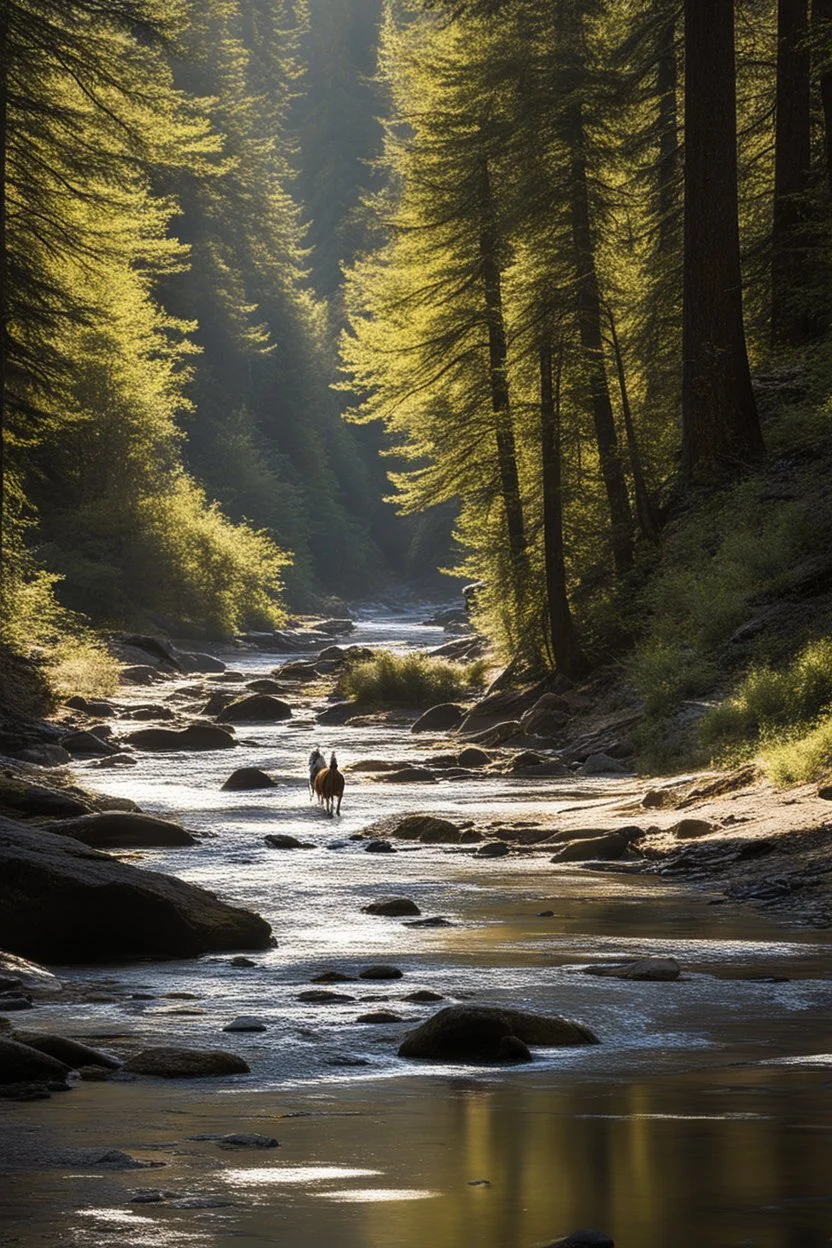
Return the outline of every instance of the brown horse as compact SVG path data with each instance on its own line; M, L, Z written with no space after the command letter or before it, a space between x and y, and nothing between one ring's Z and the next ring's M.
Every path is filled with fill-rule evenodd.
M325 804L328 815L339 814L345 785L344 777L338 768L336 756L332 753L329 766L317 771L313 781L314 789L319 801L319 805ZM333 812L333 805L337 800L337 807Z

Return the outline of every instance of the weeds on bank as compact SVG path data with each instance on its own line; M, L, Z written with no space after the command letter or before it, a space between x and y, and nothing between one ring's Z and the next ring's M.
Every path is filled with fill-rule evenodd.
M487 664L481 661L464 666L418 654L399 655L389 652L380 652L371 659L359 663L348 669L341 682L344 693L364 703L385 703L407 705L431 705L459 698L481 687L484 683Z
M832 771L832 714L822 719L808 732L791 736L785 739L763 743L760 756L767 773L774 783L781 786L819 780Z
M45 666L50 686L59 698L78 694L88 697L103 697L114 693L119 683L120 664L95 638L65 636L59 640L54 649L50 652Z

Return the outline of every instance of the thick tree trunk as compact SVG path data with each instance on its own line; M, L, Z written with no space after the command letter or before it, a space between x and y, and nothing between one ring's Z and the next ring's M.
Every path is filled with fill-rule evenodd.
M771 340L774 346L801 346L810 339L813 331L811 317L799 308L799 297L807 282L809 258L807 232L807 195L811 168L810 145L810 60L808 40L808 0L778 0L778 23L774 202L772 244Z
M608 307L607 311L619 385L623 418L627 440L633 479L637 516L642 534L649 542L658 540L659 526L647 486L630 403L623 357L612 311Z
M8 65L9 17L7 0L0 0L0 592L3 588L6 577L6 454L9 310L8 286L7 194L8 118Z
M682 431L682 470L687 484L709 481L718 475L735 474L763 454L763 441L751 383L743 321L737 190L736 96L733 0L685 0L685 182Z
M579 329L590 385L595 429L601 467L611 518L613 556L617 572L624 573L631 567L633 559L632 538L633 525L629 499L621 461L604 360L600 297L591 227L582 108L580 101L573 97L566 109L566 133L570 155L570 205L575 268Z
M527 590L527 546L517 463L507 370L507 352L497 234L495 225L488 167L484 161L482 179L480 250L489 344L489 380L499 475L507 530L514 593L518 609L522 608Z
M584 662L580 651L568 600L564 550L560 423L560 394L561 360L558 360L557 375L553 382L552 346L546 341L540 348L540 408L545 566L551 651L557 670L572 678L578 677L583 670Z
M832 0L812 0L812 39L816 52L819 68L818 80L820 97L824 120L824 138L826 169L830 190L832 192Z
M675 245L676 229L677 185L679 153L677 94L678 80L676 53L676 22L674 5L659 36L657 76L658 110L658 148L657 178L659 223L659 247L663 252Z

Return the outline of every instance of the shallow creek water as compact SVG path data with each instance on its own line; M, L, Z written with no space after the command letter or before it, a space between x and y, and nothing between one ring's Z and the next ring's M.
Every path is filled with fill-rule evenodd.
M327 819L307 798L305 766L312 745L336 749L342 766L368 756L420 760L428 746L402 726L317 728L308 702L286 724L238 728L239 748L210 754L143 755L129 771L84 770L82 782L213 835L195 848L141 853L142 865L177 874L265 915L278 943L240 970L225 957L61 971L100 988L98 1002L49 1006L49 1028L77 1035L129 1034L138 1040L233 1048L250 1062L251 1076L173 1086L154 1082L87 1084L51 1102L2 1107L4 1151L19 1151L5 1219L0 1212L0 1244L258 1245L417 1248L481 1243L487 1248L522 1248L588 1224L608 1231L620 1248L750 1245L781 1248L832 1243L832 985L827 935L784 929L754 914L660 880L555 867L538 854L488 862L454 847L423 847L375 856L347 837L383 814L414 811L513 821L583 806L586 819L634 799L645 787L631 779L540 781L494 779L397 787L349 772L341 819ZM430 988L452 1001L500 1002L578 1018L601 1036L599 1047L543 1051L524 1069L422 1066L395 1057L401 1033L440 1007L402 1001L415 988ZM652 953L674 955L685 968L679 983L631 983L583 975L580 967L591 961ZM314 1006L295 999L315 974L332 967L349 973L379 961L397 965L403 980L336 985L353 1001ZM399 647L440 645L444 635L405 619L365 619L350 641ZM455 926L425 930L360 912L370 899L394 893L412 897L425 915L445 915ZM95 1147L114 1147L166 1163L165 1169L101 1175L79 1163ZM274 1134L282 1144L277 1150L232 1153L188 1136L241 1129ZM238 766L265 766L281 783L277 790L222 793L222 781ZM154 1185L185 1195L160 1205L130 1205L130 1192ZM222 1026L238 1014L255 1014L268 1025L262 1034L222 1034ZM263 835L290 832L316 848L287 852L267 848ZM260 655L230 660L235 669L261 674L281 659ZM380 1026L353 1021L371 1008L391 1009L404 1021ZM194 1208L192 1198L232 1202L226 1206Z

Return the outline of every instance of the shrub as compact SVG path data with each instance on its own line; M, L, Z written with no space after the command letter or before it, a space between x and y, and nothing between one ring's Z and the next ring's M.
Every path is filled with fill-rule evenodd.
M832 716L826 716L807 733L793 735L779 741L773 740L763 745L761 758L768 774L775 784L785 785L817 780L828 774L832 768Z
M348 669L342 680L342 687L345 693L361 702L412 705L431 705L455 699L482 685L485 673L485 664L481 662L465 666L447 662L420 654L399 655L389 651L381 651L371 659L359 663Z

